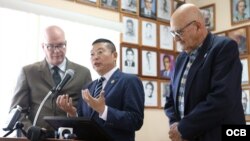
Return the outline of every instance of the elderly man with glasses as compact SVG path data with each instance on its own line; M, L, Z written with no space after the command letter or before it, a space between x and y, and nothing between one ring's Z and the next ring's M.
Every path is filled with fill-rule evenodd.
M245 121L243 109L241 102L241 80L242 66L239 57L238 47L236 42L226 37L221 37L214 35L207 31L204 19L199 8L192 4L184 4L177 9L173 14L170 21L171 32L176 42L179 42L183 50L176 59L175 71L171 79L170 90L171 90L170 94L166 98L166 103L164 108L165 112L168 117L170 125L169 136L172 141L180 141L184 140L193 141L221 141L221 131L222 125L229 124L245 124Z
M24 125L25 130L26 129L33 124L36 113L40 104L48 92L59 83L62 79L67 69L71 69L74 70L74 76L62 90L61 93L68 93L72 97L74 105L77 105L78 100L81 95L81 91L82 87L91 81L91 75L89 69L85 67L70 61L65 56L67 48L67 44L64 31L60 27L52 25L46 28L44 32L44 40L41 46L45 54L45 59L41 61L23 67L17 81L17 83L11 105L11 109L19 105L23 108L23 116L21 120ZM51 129L49 125L43 120L43 116L66 116L65 112L56 108L55 102L56 98L50 97L45 103L41 111L37 121L36 126L47 129Z

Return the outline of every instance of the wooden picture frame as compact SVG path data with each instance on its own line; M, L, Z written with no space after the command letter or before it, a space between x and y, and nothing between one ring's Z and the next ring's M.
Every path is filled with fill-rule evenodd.
M157 46L157 26L156 22L155 22L151 20L148 20L144 19L146 20L141 20L141 45L144 46L156 48Z
M138 47L137 47L130 45L121 45L120 50L121 58L120 67L122 71L122 72L138 75L139 73L139 51Z
M158 63L159 61L160 63L158 71L159 69L159 77L163 79L171 79L171 77L173 74L174 68L175 56L172 54L165 52L159 52L159 59Z
M217 28L215 28L216 23L215 25L215 18L216 20L215 15L216 15L215 10L215 4L211 4L206 6L200 7L200 8L204 18L206 27L209 31L213 31Z
M172 0L158 0L157 3L157 20L162 20L168 22L170 21L170 18L172 14L173 2Z
M250 20L250 1L248 0L230 0L231 6L231 23L232 25L237 24L244 23Z
M249 116L250 118L250 89L248 88L242 88L242 103L245 116Z
M143 86L145 94L145 105L143 105L147 108L157 108L159 107L158 96L159 96L158 93L159 93L158 90L158 81L155 79L145 78L141 78L141 79Z
M142 71L141 70L142 76L157 77L157 67L158 69L157 64L158 66L157 60L158 56L157 58L157 51L153 50L149 50L143 49L141 51L141 60L140 58L141 63L141 67Z
M160 101L159 99L160 103L160 108L164 108L166 101L166 96L169 96L170 94L170 81L160 80L159 81L159 86L160 90L159 94L161 95L159 97Z
M121 5L120 8L121 6L120 10L121 12L131 14L138 15L139 9L138 10L139 5L138 7L139 3L139 0L123 0L121 1Z
M248 43L247 38L248 40L247 35L247 29L246 27L242 27L240 28L234 29L227 32L228 37L229 37L237 42L238 46L238 47L240 54L247 54L248 52Z
M89 5L94 6L98 6L98 4L99 0L76 0L77 3L80 3Z
M121 1L117 0L100 0L100 7L106 9L114 11L117 11L118 13L119 9L119 2Z
M156 19L156 0L140 0L139 4L140 6L140 10L139 15L142 17L153 19Z
M165 24L159 23L158 26L158 35L161 36L157 39L159 39L158 43L159 41L159 48L161 49L173 51L174 49L174 39L170 32L170 28L169 24Z
M248 57L243 57L241 58L242 68L243 66L242 71L242 81L241 79L242 85L246 85L249 84L249 61Z
M139 22L137 18L126 15L123 14L121 17L122 25L123 23L123 28L121 40L123 42L134 44L139 44Z

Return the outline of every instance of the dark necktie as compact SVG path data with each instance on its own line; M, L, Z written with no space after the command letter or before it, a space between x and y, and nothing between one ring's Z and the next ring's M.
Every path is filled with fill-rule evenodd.
M54 81L56 85L57 86L61 81L61 77L59 73L59 69L60 70L57 66L55 66L51 69L53 69L53 73L52 76Z
M106 78L103 77L99 78L94 92L94 97L98 97L98 96L100 93L102 89L103 84L102 84L105 79Z

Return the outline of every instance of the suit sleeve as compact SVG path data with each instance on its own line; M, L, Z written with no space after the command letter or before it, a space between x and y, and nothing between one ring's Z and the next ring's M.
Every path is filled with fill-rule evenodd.
M125 79L120 86L124 88L118 91L122 94L123 98L123 103L121 108L116 108L109 106L108 109L108 113L107 120L105 124L105 126L109 126L110 127L119 129L133 132L140 129L143 123L144 113L144 91L142 83L138 78L133 76L128 76L130 77Z

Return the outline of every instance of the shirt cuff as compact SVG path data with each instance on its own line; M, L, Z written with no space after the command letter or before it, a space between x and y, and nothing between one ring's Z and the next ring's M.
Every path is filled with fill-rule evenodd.
M108 108L105 104L105 108L103 113L98 115L100 116L99 117L105 121L107 120L107 114Z

